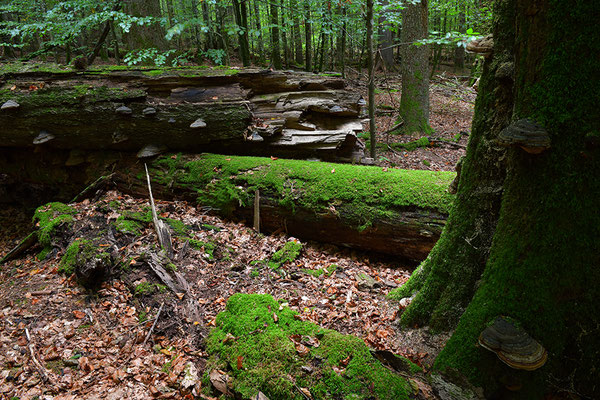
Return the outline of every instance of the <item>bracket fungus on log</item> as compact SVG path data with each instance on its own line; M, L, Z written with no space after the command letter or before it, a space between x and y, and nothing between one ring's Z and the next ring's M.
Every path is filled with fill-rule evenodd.
M54 135L46 131L41 131L33 140L33 144L35 145L39 145L45 143L46 143L56 138L55 137Z
M137 156L137 158L147 158L156 156L161 154L168 150L166 146L152 144L148 144L138 151Z
M115 111L117 114L125 116L131 116L133 112L132 109L126 106L119 106Z
M478 341L482 347L495 353L499 359L512 368L517 369L532 371L537 369L544 365L547 359L547 351L542 345L505 317L497 317L492 324L484 329L480 335Z
M492 55L494 42L492 34L478 40L474 40L468 43L466 49L467 51L483 55L486 59Z
M551 141L548 133L543 127L532 120L525 118L514 122L500 132L498 139L499 144L507 147L515 145L520 147L527 152L533 154L538 154L550 148Z
M201 118L199 118L193 122L190 126L190 128L195 129L201 128L205 128L207 126L206 122Z
M13 100L9 100L2 104L2 105L0 108L0 109L4 111L5 110L7 111L14 110L18 109L20 106L20 104Z

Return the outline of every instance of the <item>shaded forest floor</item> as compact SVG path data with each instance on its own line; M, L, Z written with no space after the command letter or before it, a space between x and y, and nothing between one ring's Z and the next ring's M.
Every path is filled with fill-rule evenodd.
M186 255L177 260L177 268L190 284L193 300L200 312L197 319L185 314L178 297L165 290L144 261L144 254L156 246L156 236L150 224L146 224L140 234L119 236L119 256L124 266L95 293L87 292L57 270L65 248L60 248L41 260L33 253L0 267L0 396L26 398L59 393L54 399L103 398L110 399L181 398L193 392L206 399L217 397L219 392L209 393L206 381L184 382L186 365L191 362L202 372L207 360L203 341L229 296L235 293L267 293L286 301L304 319L335 330L362 338L369 347L401 354L428 369L448 335L433 336L423 329L400 331L394 322L402 307L385 299L387 293L407 280L414 266L389 259L328 245L304 243L299 258L276 271L255 261L266 260L292 238L282 233L267 236L258 234L244 225L202 214L190 204L183 202L157 202L163 217L180 221L192 228L187 234L194 239L212 245L183 251L184 241L175 238L175 249ZM435 131L431 136L458 144L419 147L411 151L397 148L380 152L377 162L379 166L415 169L452 170L464 151L470 129L475 93L452 79L440 79L431 85L431 124ZM127 212L147 211L148 199L135 199L110 190L93 202L87 200L73 205L78 211L76 223L96 231ZM397 116L385 106L395 107L399 102L400 83L389 81L378 89L378 139L383 143L407 143L419 138L383 133L396 124ZM0 214L0 255L4 254L33 229L29 214L6 208ZM414 377L420 399L438 398L423 378ZM162 303L163 308L148 343L144 343ZM31 351L40 362L44 371L32 361Z

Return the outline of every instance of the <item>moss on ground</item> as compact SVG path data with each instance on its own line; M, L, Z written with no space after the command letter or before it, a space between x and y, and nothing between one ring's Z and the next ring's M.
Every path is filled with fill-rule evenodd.
M301 400L305 398L298 388L307 388L314 399L408 399L411 392L410 386L406 379L389 370L373 357L364 342L359 338L324 329L312 323L300 320L295 312L282 306L269 295L245 294L235 294L229 299L225 311L218 315L216 324L207 341L207 349L210 354L209 367L227 370L233 379L233 389L244 398L254 398L259 390L272 400ZM239 369L238 359L242 365Z
M119 232L132 234L137 236L141 234L141 231L153 222L152 212L147 206L144 211L138 212L124 211L113 224L113 225ZM176 236L185 237L189 233L190 227L184 224L182 221L173 219L158 217L167 223L173 230Z
M310 269L301 269L301 271L307 274L315 277L318 278L324 275L328 277L332 275L338 269L338 265L336 264L331 264L331 265L325 268L317 269L316 270Z
M204 253L209 255L209 260L213 260L214 258L214 252L216 248L215 244L211 242L206 242L194 239L189 239L189 243L192 248L196 250L203 251Z
M37 233L39 242L43 248L48 248L52 246L52 240L60 227L64 225L70 226L74 221L73 216L78 213L74 208L59 202L52 202L37 208L34 214L33 221L39 228Z
M448 213L454 198L446 189L455 177L455 172L412 171L392 169L385 171L381 168L329 163L319 163L306 161L204 154L190 162L180 155L171 158L169 154L153 162L152 174L158 182L189 190L197 190L199 203L220 210L223 215L231 214L238 207L250 207L254 200L254 192L257 188L262 195L275 199L283 207L293 212L300 209L318 214L334 214L349 225L357 229L369 226L375 221L394 217L394 210L413 208Z
M279 250L272 255L270 260L268 264L272 269L277 269L286 263L294 261L299 255L303 247L301 243L296 241L289 241Z
M71 243L67 248L64 255L62 257L59 266L58 271L68 276L72 275L75 271L76 268L82 257L88 256L95 252L95 249L89 240L76 240Z

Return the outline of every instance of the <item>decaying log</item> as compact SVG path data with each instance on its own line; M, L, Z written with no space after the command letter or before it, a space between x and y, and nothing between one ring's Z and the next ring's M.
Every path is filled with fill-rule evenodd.
M446 190L456 174L448 172L385 170L381 168L305 161L203 154L199 155L164 155L147 164L153 184L153 194L156 198L186 200L220 215L247 221L250 226L253 222L255 189L260 189L260 211L261 233L283 230L299 238L325 242L418 260L425 258L441 233L453 198ZM90 152L83 164L75 168L63 165L69 151L49 150L38 153L36 158L28 157L26 150L10 151L0 148L0 170L32 185L45 184L43 193L52 193L52 198L40 198L38 203L60 199L69 200L85 186L107 171L115 171L112 181L120 191L147 199L148 189L143 164L132 155L128 159L124 155L104 152ZM239 169L231 169L230 164L239 165ZM61 192L51 192L51 188L60 188Z
M181 68L177 69L98 69L85 71L36 69L26 65L0 67L0 105L7 105L0 110L0 147L45 147L75 150L98 150L137 151L150 144L163 151L212 151L245 154L305 157L314 156L331 159L338 157L337 151L348 135L363 130L359 119L364 101L359 94L345 90L343 79L299 72L275 72L270 70ZM81 160L75 153L70 163L75 166Z

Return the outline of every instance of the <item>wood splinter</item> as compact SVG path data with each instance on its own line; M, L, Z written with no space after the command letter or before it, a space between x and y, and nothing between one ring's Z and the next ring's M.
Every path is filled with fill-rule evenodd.
M164 305L164 303L163 301L160 305L159 309L155 318L154 321L153 326L152 324L151 328L147 334L143 343L145 346L154 330L160 316L162 309Z

